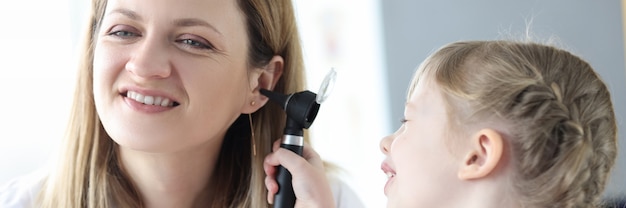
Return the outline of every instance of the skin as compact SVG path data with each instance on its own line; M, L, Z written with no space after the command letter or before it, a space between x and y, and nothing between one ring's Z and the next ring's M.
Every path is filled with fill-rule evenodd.
M388 207L434 207L441 206L444 199L440 196L455 195L457 190L449 188L459 185L456 175L456 164L459 160L450 154L445 142L447 117L446 105L438 88L427 81L421 81L416 87L405 106L403 125L393 134L383 138L380 144L381 150L386 156L381 168L390 176L383 192L388 196Z
M95 43L94 64L94 99L98 114L106 131L119 146L120 159L122 166L138 189L147 207L203 207L212 200L198 196L212 193L209 182L225 132L239 115L255 112L268 101L259 94L259 88L272 89L282 72L282 58L276 55L266 67L250 69L247 64L248 41L244 18L235 1L207 0L158 0L150 1L128 0L110 0ZM129 92L156 97L167 98L175 103L170 106L145 105L129 97Z
M469 133L449 134L446 104L439 87L425 75L410 96L405 107L405 120L400 128L393 134L381 139L380 148L386 158L380 168L390 177L383 191L388 198L387 207L515 207L509 189L508 177L510 173L503 150L505 149L503 136L495 130L478 125L469 125ZM323 204L330 199L330 190L322 185L326 179L323 175L323 165L319 164L319 156L312 148L305 148L303 158L292 153L278 148L275 152L267 156L265 161L266 185L269 193L268 198L269 202L277 190L273 166L282 165L292 173L293 184L297 199L296 203L303 207L332 207L333 205ZM451 141L458 143L451 146Z

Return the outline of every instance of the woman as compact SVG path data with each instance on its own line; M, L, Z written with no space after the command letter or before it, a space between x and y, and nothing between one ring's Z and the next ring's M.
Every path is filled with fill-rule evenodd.
M18 204L39 207L266 207L262 158L271 151L272 140L281 137L285 118L282 110L272 105L265 106L268 100L258 92L262 88L286 94L304 89L302 54L292 6L290 0L245 0L229 1L213 0L151 1L129 0L94 0L72 112L61 159L53 171L43 180L41 190L36 185L31 189L38 193L38 197L20 196L10 197Z

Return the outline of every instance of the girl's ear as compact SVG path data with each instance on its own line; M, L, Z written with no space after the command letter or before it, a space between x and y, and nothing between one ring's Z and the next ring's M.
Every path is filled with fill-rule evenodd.
M466 180L478 179L483 178L494 172L494 171L499 164L503 163L502 154L503 154L504 142L501 134L492 129L482 129L473 136L470 141L470 150L463 160L463 163L458 173L458 177L461 179Z
M283 72L284 61L281 56L275 55L269 62L267 65L261 68L255 68L250 74L249 79L249 83L250 89L248 98L248 103L242 107L241 113L245 114L249 114L255 112L268 102L268 98L264 96L259 92L261 88L269 90L273 90L273 89L280 78Z

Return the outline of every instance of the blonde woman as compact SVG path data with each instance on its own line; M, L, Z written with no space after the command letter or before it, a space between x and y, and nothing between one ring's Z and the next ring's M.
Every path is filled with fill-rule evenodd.
M82 63L70 121L60 161L54 168L39 178L24 178L10 183L0 191L0 207L268 207L264 185L263 157L271 151L271 142L282 136L284 113L277 107L266 105L268 99L259 93L260 87L287 94L304 89L302 53L291 0L158 0L152 1L130 0L94 0L87 34L85 38ZM338 204L359 203L352 193L334 197ZM351 193L344 185L340 184L343 193Z
M389 178L384 190L388 200L387 207L597 207L617 155L615 114L608 89L589 64L566 51L542 44L507 41L470 41L452 43L438 50L421 64L411 84L405 108L405 119L402 126L393 134L381 140L380 149L387 156L380 168ZM291 171L298 205L302 207L333 207L332 198L325 188L323 169L318 155L311 148L305 148L304 154L307 160L295 156L288 151L278 150L266 157L265 167L281 164ZM273 179L274 171L268 168L266 181L269 202L276 191L276 184Z

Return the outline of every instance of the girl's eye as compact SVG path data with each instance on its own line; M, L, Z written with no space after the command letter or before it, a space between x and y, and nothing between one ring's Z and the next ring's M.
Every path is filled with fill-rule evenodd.
M177 42L181 43L189 47L199 49L211 49L213 48L211 44L207 43L202 43L205 41L198 41L191 39L181 39L177 41Z
M409 121L405 118L403 118L400 120L401 124L407 123L405 122Z

